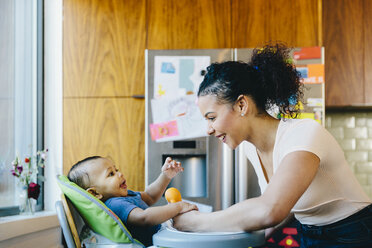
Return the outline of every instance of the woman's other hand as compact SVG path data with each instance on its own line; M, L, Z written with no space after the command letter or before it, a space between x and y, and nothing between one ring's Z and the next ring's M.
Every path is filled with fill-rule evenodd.
M198 217L200 214L200 212L198 211L190 211L185 213L184 213L177 216L173 218L173 225L177 230L184 231L193 231L194 229L192 225L198 222Z

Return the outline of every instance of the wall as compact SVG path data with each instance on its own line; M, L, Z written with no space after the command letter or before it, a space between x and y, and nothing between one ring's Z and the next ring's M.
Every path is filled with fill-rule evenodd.
M368 195L372 200L372 110L352 110L346 111L344 110L340 111L330 110L326 112L326 127L336 139L343 149L345 153L345 156L351 167L354 173Z
M62 248L61 233L61 229L58 227L45 230L24 235L13 238L8 240L0 241L0 247L15 248L29 247L48 248Z
M61 229L59 225L58 219L54 212L42 211L44 212L38 212L31 216L23 216L21 215L4 217L0 218L0 247L14 248L25 247L36 247L40 248L61 247Z

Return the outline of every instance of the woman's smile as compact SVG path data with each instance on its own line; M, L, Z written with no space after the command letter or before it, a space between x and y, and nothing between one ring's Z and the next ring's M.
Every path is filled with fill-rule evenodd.
M223 142L226 143L226 134L221 134L215 137L219 139Z

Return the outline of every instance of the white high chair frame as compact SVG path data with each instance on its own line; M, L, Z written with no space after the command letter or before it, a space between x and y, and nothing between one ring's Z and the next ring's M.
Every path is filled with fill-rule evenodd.
M85 224L83 220L80 216L78 212L74 207L70 201L62 194L61 200L57 201L55 205L56 210L57 214L67 246L69 248L79 248L83 247L90 248L140 248L145 247L135 243L123 244L116 243L106 238L101 235L94 233L94 236L89 238L88 240L81 241L79 235Z

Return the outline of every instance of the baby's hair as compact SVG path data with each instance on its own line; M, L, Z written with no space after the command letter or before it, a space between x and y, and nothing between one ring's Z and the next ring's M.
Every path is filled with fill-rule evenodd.
M296 116L299 110L295 106L303 97L303 84L299 75L289 56L290 49L280 43L274 45L267 45L262 48L258 48L254 49L252 57L248 63L237 61L230 61L219 63L213 63L207 68L207 72L199 88L198 96L212 95L217 97L218 102L225 103L234 104L240 95L246 95L252 97L259 111L267 111L274 106L279 107L279 112L283 115Z
M92 156L84 159L80 161L73 165L69 172L67 176L70 181L75 183L82 188L85 189L89 188L91 186L89 176L87 172L84 168L84 167L87 163L96 159L103 158L100 156Z

